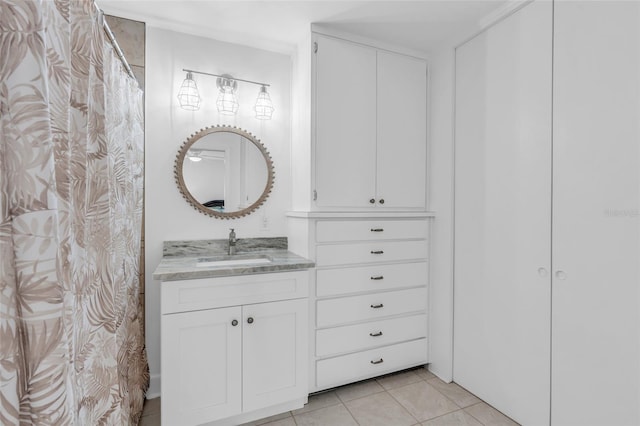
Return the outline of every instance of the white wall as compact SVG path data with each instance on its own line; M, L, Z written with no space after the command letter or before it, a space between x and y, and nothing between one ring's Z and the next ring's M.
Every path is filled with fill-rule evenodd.
M432 226L430 261L430 321L429 326L430 348L430 370L445 381L451 381L453 377L453 211L453 167L454 163L453 136L454 48L445 48L430 56L429 65L430 76L429 87L430 122L429 169L429 191L430 209L436 213Z
M160 29L147 26L146 41L146 65L145 228L146 288L146 340L151 377L151 385L147 397L157 397L160 392L160 301L159 282L152 279L152 274L162 257L162 245L164 240L227 238L230 227L234 227L239 238L279 236L286 236L285 212L290 210L291 182L291 57L281 54ZM276 175L274 190L264 205L250 216L233 220L221 220L206 216L192 208L182 197L175 182L173 172L176 155L181 144L194 132L204 127L217 124L235 125L252 133L265 144L273 159ZM238 83L239 110L237 115L231 117L218 114L215 104L218 92L215 77L194 75L203 99L199 111L185 111L179 107L176 96L185 75L183 67L218 74L226 73L239 78L272 84L269 91L276 110L271 121L263 121L253 118L253 108L260 86Z

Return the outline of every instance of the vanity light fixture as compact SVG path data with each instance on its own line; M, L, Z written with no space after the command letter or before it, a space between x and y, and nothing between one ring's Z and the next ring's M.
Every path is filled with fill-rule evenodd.
M270 120L272 116L274 109L272 102L265 86L263 85L260 89L256 103L254 107L255 113L256 113L255 118L262 120Z
M237 81L233 79L230 75L224 75L217 78L216 84L220 91L216 103L218 112L225 115L234 115L237 113L239 106L238 100L236 95L237 87Z
M239 108L239 104L237 96L237 87L239 82L254 84L261 86L254 108L256 118L262 120L271 120L274 108L267 89L271 85L264 83L236 78L227 74L220 75L187 69L182 70L187 73L187 77L181 87L178 96L181 108L189 110L195 110L199 109L200 98L192 74L199 74L217 77L216 85L220 91L216 103L219 113L227 115L235 115Z
M186 77L181 86L179 90L178 98L181 108L188 110L194 111L199 109L200 103L200 96L195 81L193 80L193 76L191 72L187 72Z

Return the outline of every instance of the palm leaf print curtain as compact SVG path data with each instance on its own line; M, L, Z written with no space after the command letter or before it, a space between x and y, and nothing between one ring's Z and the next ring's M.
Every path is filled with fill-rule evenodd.
M101 17L91 0L1 0L0 5L0 425L137 425L149 379L138 302L138 276L142 211L143 151L142 95L136 83L124 73L110 43L105 40Z

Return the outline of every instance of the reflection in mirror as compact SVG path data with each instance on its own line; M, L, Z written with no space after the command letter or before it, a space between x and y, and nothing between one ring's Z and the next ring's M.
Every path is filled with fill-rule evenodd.
M194 135L185 142L178 155L175 172L178 185L185 198L200 211L211 216L223 218L236 218L249 214L263 203L271 190L273 183L273 167L272 162L264 146L250 134L240 129L224 126L217 126L204 129Z

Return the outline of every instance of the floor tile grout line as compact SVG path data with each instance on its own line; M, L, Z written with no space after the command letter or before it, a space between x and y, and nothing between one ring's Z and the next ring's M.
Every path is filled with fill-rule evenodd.
M386 391L388 395L402 407L410 416L416 420L419 424L422 423L419 419L410 412L407 407L406 407L396 398L390 392Z
M351 411L346 405L347 404L343 404L343 405L352 418L356 423L356 424L360 426L360 424L358 420L355 417Z
M295 414L292 412L291 411L292 416L296 416L303 415L309 413L325 408L333 407L337 405L341 405L342 403L340 400L339 402L316 408L310 410Z
M410 416L414 418L419 423L417 424L421 424L423 421L420 420L410 412L406 406L400 401L396 398L395 397L392 393L387 391L388 394L410 414Z
M466 411L466 409L463 409L464 411L479 422L484 425L484 423L470 412ZM493 408L492 406L481 400L481 402L479 402L468 407L465 408L469 408L484 403L489 406Z
M438 419L456 412L461 411L465 413L475 419L479 423L483 426L485 426L483 422L476 418L470 413L469 413L464 409L466 408L458 408L460 409L447 413L443 414L433 418L424 421L429 421ZM479 404L478 402L477 404L474 404L471 406Z
M429 383L429 380L434 380L434 379L424 380L437 391L447 398L457 406L464 410L465 409L478 404L484 403L491 407L495 409L494 407L490 405L480 398L455 382L453 381L449 383L444 382L442 383L449 384L454 384L467 393L479 400L474 403L467 406L463 407L452 399L439 390L434 386ZM434 378L438 380L443 381L437 377Z
M341 402L346 405L347 402L355 401L360 399L364 398L377 394L385 392L388 392L383 388L382 390L376 391L366 395L351 399L346 401L342 399L339 395L337 395Z

